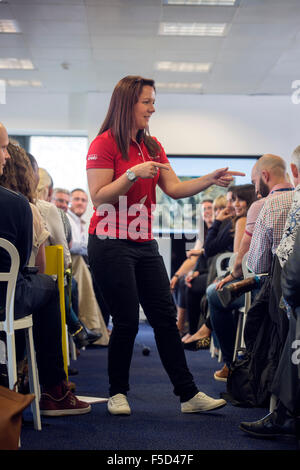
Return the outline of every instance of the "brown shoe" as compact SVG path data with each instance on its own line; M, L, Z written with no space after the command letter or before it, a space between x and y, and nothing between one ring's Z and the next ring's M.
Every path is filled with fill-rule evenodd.
M48 416L61 416L72 415L85 414L91 412L91 407L88 403L81 401L68 389L63 396L59 398L54 397L47 393L42 393L40 401L40 411L41 415Z
M215 372L214 375L215 380L220 381L227 382L228 374L229 374L229 370L225 363L222 369Z

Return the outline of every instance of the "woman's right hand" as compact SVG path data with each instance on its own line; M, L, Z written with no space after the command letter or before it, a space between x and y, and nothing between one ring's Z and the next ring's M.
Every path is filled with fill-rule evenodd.
M226 208L225 208L221 210L216 218L216 220L223 222L223 221L232 217L232 212L231 212Z
M199 276L199 271L195 271L190 273L186 276L185 281L185 283L189 288L192 287L192 282L195 278Z
M144 179L154 178L157 174L159 169L169 170L169 166L168 165L153 161L149 161L142 163L135 166L130 169L135 173L137 177Z

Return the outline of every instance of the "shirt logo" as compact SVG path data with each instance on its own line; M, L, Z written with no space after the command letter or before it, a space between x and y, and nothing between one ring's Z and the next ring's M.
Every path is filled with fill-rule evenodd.
M94 154L88 155L88 158L86 159L91 160L97 160L98 159L98 155Z

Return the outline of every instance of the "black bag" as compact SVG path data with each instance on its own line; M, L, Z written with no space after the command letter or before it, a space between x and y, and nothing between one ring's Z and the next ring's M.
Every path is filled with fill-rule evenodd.
M262 286L248 311L244 334L246 346L246 350L241 350L243 356L241 360L238 350L237 359L230 365L227 383L227 393L222 395L235 406L246 407L266 407L270 397L270 393L267 387L261 385L261 378L264 373L265 359L268 355L268 348L269 342L265 332L268 330L269 321L268 308L271 285L271 277L265 277Z

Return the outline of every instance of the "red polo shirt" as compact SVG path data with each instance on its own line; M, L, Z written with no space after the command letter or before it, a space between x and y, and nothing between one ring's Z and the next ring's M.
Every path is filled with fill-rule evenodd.
M134 183L125 196L121 196L118 203L113 205L107 204L103 204L96 208L90 222L89 233L117 238L128 239L141 242L153 239L152 228L153 212L155 208L156 198L156 186L159 176L159 170L157 174L153 179L139 179ZM124 161L111 131L109 130L98 136L94 139L90 146L87 157L86 169L99 168L114 169L113 181L117 179L130 168L138 164L152 160L165 164L169 162L163 148L159 142L155 139L160 147L160 151L155 158L151 157L143 141L139 144L131 140L129 151L129 159Z

